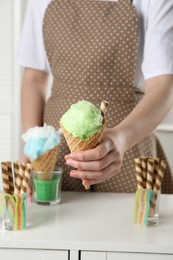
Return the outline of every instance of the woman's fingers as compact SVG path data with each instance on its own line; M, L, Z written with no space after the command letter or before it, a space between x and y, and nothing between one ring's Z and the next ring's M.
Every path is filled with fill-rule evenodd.
M70 173L71 178L72 177L79 178L85 180L93 180L102 179L102 180L111 176L112 172L117 171L118 173L119 169L119 163L113 162L103 169L99 171L89 171L73 170Z
M123 141L121 135L118 135L115 128L113 128L104 130L104 139L96 148L85 151L79 152L74 152L70 154L65 156L66 162L69 165L77 169L70 172L70 176L82 179L83 185L88 186L93 184L100 183L106 180L119 173L120 171L125 150Z
M29 158L27 157L28 156L23 153L20 157L19 160L20 163L25 163L23 164L30 162Z
M30 186L28 186L27 191L27 197L32 203L32 190Z
M65 156L65 160L69 160L69 159L77 161L94 161L99 160L106 156L106 154L110 152L114 147L114 143L111 140L107 139L108 140L103 140L97 147L92 149L80 152L73 152L70 154Z
M99 160L93 161L77 161L70 159L69 158L66 162L66 164L78 169L79 170L83 170L90 171L88 170L95 171L99 171L103 169L109 165L116 160L117 164L118 162L118 158L120 161L120 156L118 156L118 152L114 151L116 150L111 150L106 156Z
M103 177L105 178L99 179L86 179L82 181L82 183L84 186L88 186L101 183L105 181L110 178L118 174L120 172L116 170L117 171L113 171L109 176L109 178L108 177L108 176Z

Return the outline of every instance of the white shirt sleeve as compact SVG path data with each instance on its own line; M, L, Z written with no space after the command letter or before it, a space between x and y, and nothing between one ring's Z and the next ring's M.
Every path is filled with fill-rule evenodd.
M147 79L156 76L166 74L173 74L173 0L149 0L148 11L146 14L148 16L146 29L145 36L144 53L144 57L142 67L144 78Z
M41 0L28 0L28 3L25 15L25 19L24 21L23 28L19 45L16 58L16 63L21 66L26 67L33 68L44 71L48 73L50 72L50 68L47 57L44 45L42 27L45 10L45 1Z

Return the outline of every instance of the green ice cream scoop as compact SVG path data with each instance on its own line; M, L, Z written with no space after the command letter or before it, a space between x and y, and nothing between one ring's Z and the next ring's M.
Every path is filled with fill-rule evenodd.
M69 110L63 115L60 121L60 124L69 132L74 136L82 140L86 140L91 136L97 132L99 131L99 130L102 126L103 121L103 117L101 113L101 110L96 107L96 106L89 102L84 100L83 100L71 105L71 106Z

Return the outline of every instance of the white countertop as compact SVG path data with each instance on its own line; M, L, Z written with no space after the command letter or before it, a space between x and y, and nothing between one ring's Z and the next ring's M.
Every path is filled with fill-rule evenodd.
M40 206L32 203L28 203L27 208L28 208L27 229L23 231L6 231L2 229L2 224L0 224L0 248L9 248L46 249L91 250L106 251L133 252L173 254L173 195L161 195L160 202L160 221L158 226L143 228L132 223L133 221L134 194L100 193L91 193L63 192L61 205L53 206Z

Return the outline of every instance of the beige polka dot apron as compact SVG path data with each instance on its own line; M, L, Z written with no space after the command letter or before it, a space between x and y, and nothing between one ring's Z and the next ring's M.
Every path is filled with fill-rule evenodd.
M86 99L99 107L101 100L107 99L110 103L107 115L107 127L113 127L122 121L134 108L144 95L134 84L134 78L136 67L138 37L137 36L137 19L136 12L130 0L120 0L115 2L111 2L91 0L53 0L49 5L45 14L43 26L44 43L54 79L51 96L46 104L44 112L44 122L53 126L59 129L59 121L64 112L74 103L82 99ZM125 154L121 173L103 183L92 186L92 191L115 192L134 192L136 189L136 184L134 162L134 158L142 156L164 157L163 153L159 143L154 134L151 134L140 143ZM65 164L64 155L68 154L69 150L64 139L62 138L60 151L56 165L63 167L64 171L62 189L67 190L84 191L81 180L70 177L68 173L70 172L71 168ZM164 180L163 187L163 192L173 192L173 184L169 170Z

